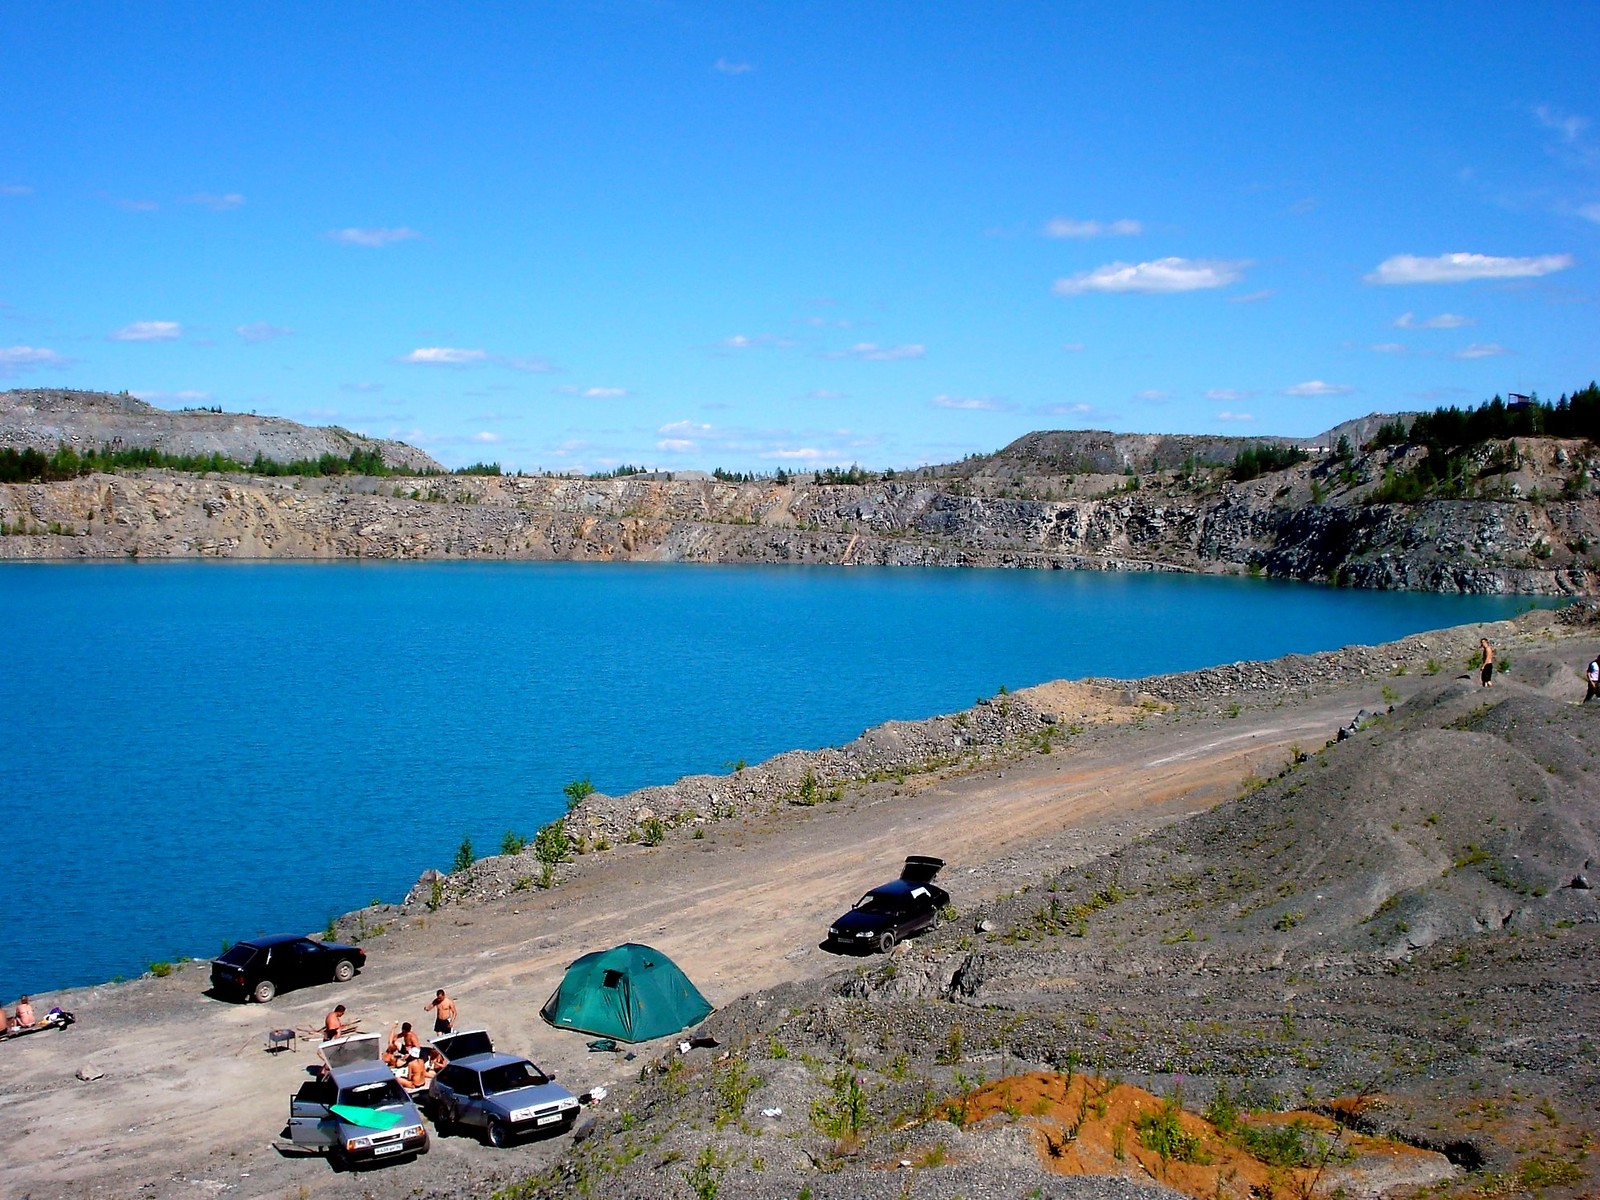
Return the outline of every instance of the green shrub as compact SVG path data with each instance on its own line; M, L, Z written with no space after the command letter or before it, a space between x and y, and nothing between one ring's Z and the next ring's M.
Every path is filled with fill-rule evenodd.
M1209 1157L1201 1153L1199 1136L1183 1129L1180 1121L1181 1105L1177 1097L1168 1097L1157 1111L1142 1113L1134 1122L1142 1145L1157 1154L1164 1160L1202 1164L1209 1162Z
M566 831L564 821L558 819L540 829L534 840L534 852L540 862L550 866L565 860L571 851L571 841Z
M463 838L456 852L452 864L452 873L458 873L469 869L477 859L469 836Z
M174 966L171 962L165 961L158 961L150 964L149 969L150 973L157 978L164 978L172 974Z
M564 786L563 790L569 812L577 808L580 803L588 796L597 791L589 778L584 779L572 781Z
M652 815L641 822L639 833L639 842L646 846L659 846L665 841L666 826L660 818Z
M521 854L527 846L527 841L520 834L508 829L503 836L500 847L500 854L508 856L515 856Z

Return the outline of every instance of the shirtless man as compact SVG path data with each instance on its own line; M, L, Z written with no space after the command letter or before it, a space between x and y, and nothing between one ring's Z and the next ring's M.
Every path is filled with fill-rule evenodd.
M1480 682L1483 687L1491 687L1495 670L1495 655L1492 647L1486 638L1480 638L1480 649L1481 659Z
M452 1032L457 1013L455 1002L447 996L445 990L441 988L437 990L436 997L425 1006L425 1011L434 1011L435 1015L434 1034L448 1034Z
M344 1035L347 1031L345 1020L346 1006L339 1004L327 1014L324 1024L323 1041L329 1041Z
M403 1056L411 1052L420 1050L421 1040L419 1036L414 1030L410 1022L403 1022L398 1035L399 1053Z
M23 995L17 1004L15 1020L16 1027L20 1029L27 1029L36 1024L36 1017L29 996Z

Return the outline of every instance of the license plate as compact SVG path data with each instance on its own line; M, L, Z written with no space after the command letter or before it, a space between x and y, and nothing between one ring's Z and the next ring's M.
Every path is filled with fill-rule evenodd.
M404 1147L400 1144L389 1144L376 1147L374 1151L374 1155L382 1155L400 1152Z
M556 1123L561 1120L561 1113L547 1115L536 1118L536 1125L544 1125Z

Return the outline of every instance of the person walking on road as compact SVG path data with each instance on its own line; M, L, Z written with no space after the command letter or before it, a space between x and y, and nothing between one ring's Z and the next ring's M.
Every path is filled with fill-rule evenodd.
M1585 676L1587 687L1583 703L1587 703L1590 699L1600 696L1600 653L1587 665Z

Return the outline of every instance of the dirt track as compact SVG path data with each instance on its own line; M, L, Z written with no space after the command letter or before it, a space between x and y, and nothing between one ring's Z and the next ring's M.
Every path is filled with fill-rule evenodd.
M566 964L582 952L627 940L646 941L672 954L715 1005L784 980L818 976L850 964L819 949L820 932L860 891L894 872L906 852L936 852L950 861L945 880L963 914L1049 869L1090 858L1161 823L1229 797L1251 767L1280 764L1292 744L1319 745L1361 705L1377 705L1381 680L1289 706L1246 711L1236 718L1155 716L1148 723L1092 728L1074 749L921 786L884 783L833 804L711 826L702 841L681 830L662 848L627 847L585 860L581 876L555 890L472 906L450 906L368 942L371 964L351 985L288 994L267 1007L225 1003L206 997L206 965L191 963L171 976L35 998L76 1011L77 1027L6 1043L0 1194L19 1197L388 1196L523 1176L559 1152L565 1140L497 1152L465 1138L438 1139L422 1161L350 1177L333 1174L322 1160L284 1157L273 1148L291 1094L313 1060L313 1043L276 1056L263 1049L268 1026L312 1028L335 1001L344 1001L369 1030L406 1018L424 1028L423 1003L442 985L459 999L464 1027L488 1026L501 1047L529 1053L576 1091L628 1084L640 1062L585 1052L584 1037L553 1032L536 1015ZM73 1077L80 1065L105 1072L93 1083ZM636 1047L640 1060L662 1052L664 1043Z

